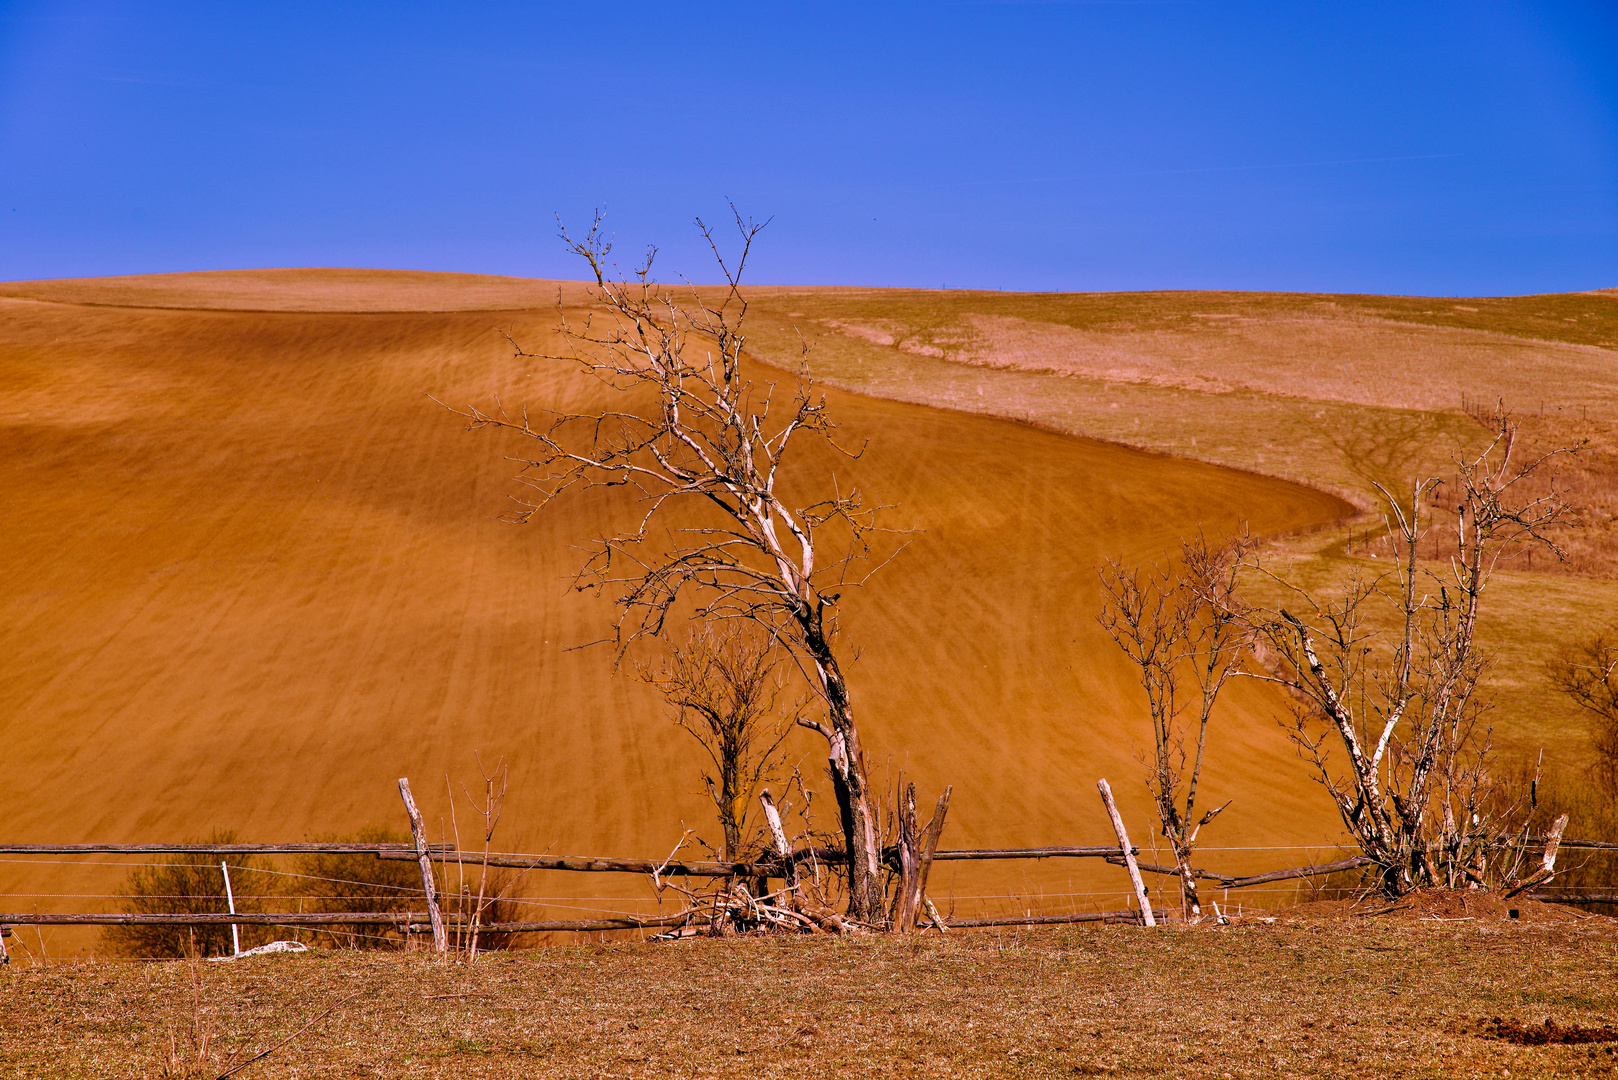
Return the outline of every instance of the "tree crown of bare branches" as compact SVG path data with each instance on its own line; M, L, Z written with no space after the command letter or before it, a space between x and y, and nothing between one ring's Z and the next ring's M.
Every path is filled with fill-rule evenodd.
M817 437L851 460L864 452L837 445L823 395L816 397L802 357L786 403L777 403L775 382L757 390L743 371L747 301L740 284L754 239L766 224L737 215L740 255L729 265L711 228L696 221L724 276L717 300L695 286L686 286L683 299L651 278L655 247L629 280L614 280L599 213L582 240L562 232L563 241L591 268L593 307L581 325L572 324L558 302L565 353L526 353L512 342L520 359L570 362L617 390L648 390L657 398L653 410L607 409L594 412L456 410L471 426L511 429L539 445L537 451L513 459L524 465L517 478L535 493L507 518L523 523L571 487L626 486L636 491L643 509L633 529L596 539L575 583L579 588L621 587L614 641L621 650L641 635L659 633L678 598L696 589L698 618L749 618L768 626L779 641L790 641L790 624L819 616L838 599L842 587L860 584L881 564L872 558L872 535L890 532L877 524L883 506L867 505L858 486L843 490L832 475L832 490L797 505L782 490L795 481L782 471L801 434ZM698 500L717 511L710 524L681 524L656 537L653 531L671 500Z
M1255 675L1286 685L1301 702L1290 731L1364 851L1384 867L1388 890L1399 891L1421 881L1482 874L1483 840L1499 831L1487 808L1489 732L1478 727L1489 705L1481 686L1489 662L1476 640L1482 594L1501 559L1517 545L1541 545L1562 556L1555 531L1569 522L1565 494L1552 482L1546 495L1515 500L1516 486L1560 455L1578 451L1566 446L1522 463L1514 458L1516 426L1503 410L1481 418L1490 427L1490 440L1476 456L1456 458L1457 528L1451 556L1441 571L1422 565L1417 554L1426 534L1422 506L1443 480L1418 477L1406 502L1381 485L1394 567L1376 574L1354 568L1336 599L1321 599L1279 574L1259 568L1301 603L1302 617L1285 607L1251 612L1255 628L1275 651L1274 673ZM1379 633L1370 605L1379 599L1390 603L1399 628L1390 640ZM1341 769L1332 763L1332 747L1340 746L1346 761Z

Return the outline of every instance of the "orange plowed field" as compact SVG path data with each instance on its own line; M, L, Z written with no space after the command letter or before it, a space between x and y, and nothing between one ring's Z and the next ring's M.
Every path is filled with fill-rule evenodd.
M514 362L497 328L544 346L555 284L447 275L293 271L4 286L0 309L0 842L170 841L232 827L248 840L293 840L403 819L394 780L409 775L434 829L449 829L445 774L457 785L475 777L473 754L510 763L512 791L496 846L577 854L663 855L687 826L714 833L697 784L698 752L647 688L613 669L608 650L572 648L601 636L612 613L607 601L570 591L579 540L622 518L608 497L573 498L523 528L494 520L512 491L509 441L464 426L435 403L582 404L603 392L573 371ZM870 441L853 477L920 531L908 549L844 607L854 697L879 777L902 768L926 794L955 785L946 846L1102 843L1110 836L1093 783L1108 776L1141 834L1150 819L1136 756L1148 735L1132 673L1097 625L1097 567L1104 557L1150 558L1195 529L1301 530L1347 513L1340 499L1282 481L1056 434L1005 420L831 392L829 404L847 439ZM1279 698L1250 685L1231 692L1206 784L1209 803L1236 800L1206 838L1220 847L1330 842L1338 826L1276 725ZM958 868L940 866L938 897L1034 896L1045 910L1090 903L1089 889L1123 892L1121 871L1084 864ZM123 874L112 868L0 861L0 910L94 910ZM525 883L529 896L558 898L529 917L567 917L609 895L646 896L645 882L549 874ZM1210 866L1268 869L1299 852L1210 853ZM800 732L792 752L818 778L816 738Z

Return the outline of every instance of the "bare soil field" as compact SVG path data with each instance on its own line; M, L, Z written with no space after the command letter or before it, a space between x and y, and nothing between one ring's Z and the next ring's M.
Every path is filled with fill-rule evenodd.
M1483 911L1442 921L1427 912L1356 915L1315 912L1219 928L1012 930L919 937L752 939L678 944L586 943L484 957L472 966L415 955L327 952L250 958L235 962L63 963L0 971L0 1076L37 1079L168 1075L210 1077L284 1043L240 1075L267 1077L805 1076L948 1077L1596 1077L1618 1072L1618 940L1613 921L1524 903L1521 922Z
M811 343L810 369L826 383L888 398L1020 419L1041 427L1292 479L1341 495L1366 513L1339 530L1308 534L1283 549L1297 578L1316 584L1341 574L1353 558L1370 568L1382 528L1374 482L1403 490L1416 475L1447 475L1457 447L1475 446L1481 430L1467 410L1501 402L1521 418L1522 452L1534 454L1588 440L1587 450L1556 470L1580 510L1576 527L1560 537L1569 559L1517 556L1496 579L1484 638L1496 654L1496 740L1510 759L1531 759L1542 750L1553 768L1578 769L1587 754L1586 722L1545 682L1545 664L1570 642L1613 623L1618 605L1618 290L1547 296L1464 298L1209 292L1026 294L931 290L756 289L753 345L760 355L785 363L797 355L799 332Z
M454 839L447 787L474 777L473 753L511 763L512 796L495 845L513 851L662 856L689 826L712 833L697 782L698 752L646 686L614 670L608 649L576 649L604 634L610 600L570 592L577 542L629 511L606 496L573 498L522 529L495 520L512 492L512 443L472 434L433 401L579 406L604 392L570 369L513 362L501 329L535 349L547 345L555 283L364 271L268 271L5 285L0 291L0 495L8 519L0 584L0 830L8 842L179 840L227 827L249 841L289 841L403 821L394 779L410 775L436 833ZM1134 754L1147 737L1130 670L1095 621L1102 558L1148 559L1198 528L1287 534L1332 524L1351 510L1340 497L1281 479L1062 434L981 412L950 411L833 390L828 399L847 442L870 442L862 461L837 466L921 532L866 592L845 600L844 637L860 653L850 681L878 778L912 777L925 795L955 785L946 846L1106 842L1110 834L1093 782L1107 775L1143 835L1149 810ZM1232 693L1206 779L1208 798L1237 800L1209 835L1211 866L1241 872L1294 864L1335 844L1339 827L1274 722L1282 703L1259 686ZM1049 864L937 871L933 891L944 906L1055 910L1117 906L1124 878L1110 867ZM113 905L120 867L0 861L4 910L91 910ZM648 895L641 880L536 876L525 883L528 918L574 918ZM94 938L47 932L47 951L84 951ZM812 782L822 768L808 735L794 751Z

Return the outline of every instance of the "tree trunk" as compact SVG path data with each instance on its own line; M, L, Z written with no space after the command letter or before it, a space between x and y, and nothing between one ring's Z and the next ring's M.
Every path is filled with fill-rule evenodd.
M823 629L823 601L819 607L801 607L798 622L805 646L813 660L821 680L831 725L829 764L849 858L849 914L857 921L880 927L885 917L880 859L880 847L864 767L863 757L846 685Z
M920 829L917 822L914 784L908 784L900 814L900 831L898 847L900 877L893 904L893 925L901 934L915 931L918 918L923 908L926 883L942 829L952 789L948 788L939 800L934 815L925 829Z
M1176 850L1177 867L1181 881L1183 914L1188 921L1200 921L1200 899L1196 882L1196 874L1192 864L1192 852L1188 849L1181 848Z
M1566 828L1569 819L1567 814L1562 814L1556 819L1548 833L1542 859L1542 866L1503 894L1503 898L1511 898L1547 882L1554 876L1556 859L1562 833Z
M798 883L795 857L781 822L778 810L769 791L765 788L760 796L774 849L782 864L785 883L784 890L789 908L810 920L815 929L838 933L845 932L848 928L839 916L810 899Z

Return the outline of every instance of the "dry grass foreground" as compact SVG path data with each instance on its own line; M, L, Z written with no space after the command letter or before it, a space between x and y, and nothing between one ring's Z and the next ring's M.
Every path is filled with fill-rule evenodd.
M1611 1076L1618 1068L1618 1044L1516 1045L1500 1036L1603 1037L1618 1015L1618 937L1612 920L1556 912L1541 922L1443 921L1395 916L1285 918L1274 924L1149 931L1134 927L958 933L946 937L703 941L679 945L579 944L483 958L475 965L436 962L424 954L315 953L219 963L61 963L0 973L0 1076L43 1078L213 1075L315 1024L244 1074L266 1077L829 1076L982 1077L1126 1076L1295 1077Z
M285 841L404 821L394 781L410 775L435 833L450 834L445 776L469 780L474 752L511 763L512 793L496 844L509 850L659 856L711 815L697 791L697 751L646 686L614 673L606 650L573 651L608 625L608 601L569 592L578 538L599 532L623 510L604 499L572 499L524 529L496 522L510 491L512 443L470 434L431 401L581 404L602 391L570 369L515 365L498 327L539 348L554 320L545 283L383 272L289 271L5 286L0 300L0 497L7 510L6 557L0 567L0 830L8 842L178 840L226 827L248 840ZM832 391L829 402L848 440L871 442L862 462L837 467L924 530L865 594L844 601L853 691L878 777L903 768L925 795L955 785L946 845L1109 842L1094 779L1108 775L1141 834L1150 814L1134 751L1147 738L1131 672L1095 622L1103 557L1149 558L1199 527L1270 532L1314 527L1346 512L1339 499L1288 482L1051 433L990 416L949 412ZM1219 845L1333 844L1339 827L1275 724L1278 698L1249 686L1231 700L1208 770L1207 798L1237 800L1206 839ZM940 906L972 909L978 896L1015 894L1012 910L1119 907L1123 873L1091 864L997 865L971 871L956 862L933 875ZM112 905L119 868L0 861L5 909L76 910ZM526 918L577 918L649 892L644 881L561 874L528 878ZM1246 871L1296 864L1303 852L1239 851L1208 859L1216 868ZM821 774L820 752L806 733L796 747L812 780ZM50 950L86 948L92 938L47 931Z

